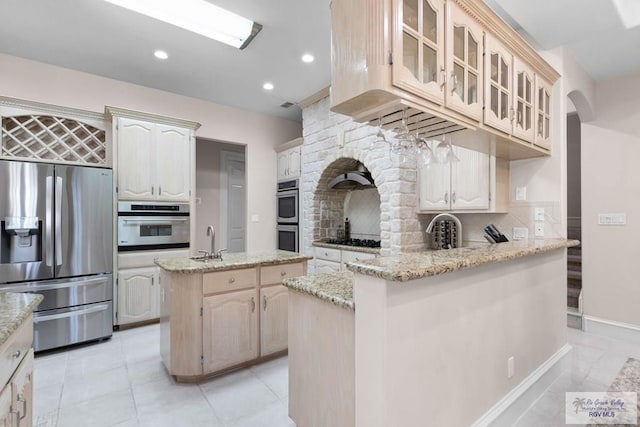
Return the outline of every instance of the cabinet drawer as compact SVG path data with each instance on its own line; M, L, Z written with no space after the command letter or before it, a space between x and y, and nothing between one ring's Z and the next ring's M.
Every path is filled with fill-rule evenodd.
M342 260L344 264L351 262L363 261L364 260L376 258L375 254L359 252L347 251L342 251Z
M319 247L315 247L315 258L317 259L337 262L341 262L341 251L338 249L325 248Z
M341 264L337 262L322 260L318 258L315 262L315 274L317 275L325 273L333 273L341 271Z
M17 367L32 346L33 336L33 319L30 315L23 323L9 338L0 349L0 384L4 384L8 383L10 378Z
M261 267L261 275L260 282L262 286L281 283L285 278L298 277L303 275L303 263L294 263L292 264L285 264Z
M255 287L257 283L257 271L255 267L250 269L243 269L223 271L219 272L207 273L203 275L203 291L204 295Z

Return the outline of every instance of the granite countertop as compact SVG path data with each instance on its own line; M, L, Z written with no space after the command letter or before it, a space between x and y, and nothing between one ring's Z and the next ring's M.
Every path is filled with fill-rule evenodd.
M327 243L323 241L314 241L311 246L319 247L350 251L357 252L375 254L380 254L380 248L361 247L357 246L343 245L333 244Z
M291 289L301 292L309 294L348 310L355 310L353 298L353 273L349 272L341 272L337 273L326 273L313 276L305 276L293 278L288 278L283 281L283 285Z
M4 344L10 336L27 318L40 303L43 299L43 295L24 293L0 292L0 345Z
M347 263L347 269L356 273L373 276L390 281L404 282L486 264L509 260L550 251L580 245L579 240L553 239L523 240L476 247L470 247L446 250L437 250L403 254Z
M313 258L303 254L277 250L278 251L259 253L239 253L223 254L222 260L216 259L205 261L196 261L189 258L173 258L156 260L155 264L167 271L178 273L192 274L248 268L258 266L285 264L306 261Z

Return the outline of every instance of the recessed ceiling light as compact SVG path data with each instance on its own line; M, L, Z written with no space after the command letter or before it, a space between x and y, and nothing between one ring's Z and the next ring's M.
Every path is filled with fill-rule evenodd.
M272 83L268 82L263 84L263 89L268 90L270 90L269 91L274 89L274 85Z
M104 0L110 3L133 11L227 44L240 49L244 49L258 33L262 29L261 25L241 16L214 5L204 0L183 0L179 1L171 0Z
M154 52L154 56L159 59L164 60L168 59L168 55L166 51L160 50L155 50Z
M314 61L314 56L310 54L304 54L301 59L302 59L302 61L306 63L310 63Z

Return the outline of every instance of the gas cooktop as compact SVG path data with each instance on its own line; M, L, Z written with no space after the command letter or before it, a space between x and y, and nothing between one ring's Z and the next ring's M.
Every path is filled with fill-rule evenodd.
M342 240L334 239L327 239L326 243L338 245L374 248L379 248L381 241L377 240L365 239L340 239Z

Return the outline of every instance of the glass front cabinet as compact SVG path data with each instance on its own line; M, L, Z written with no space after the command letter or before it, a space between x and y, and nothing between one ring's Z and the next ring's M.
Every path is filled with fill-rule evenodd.
M513 115L512 98L513 77L512 68L513 57L499 41L493 38L490 34L485 34L485 98L484 123L490 126L509 134L512 134L512 119Z
M513 120L513 135L528 142L534 142L534 100L535 96L534 91L534 75L530 68L518 58L514 57L514 74L515 78L514 83L514 95L513 102L515 113Z
M536 76L536 93L537 91L535 109L536 113L535 138L534 143L538 146L550 150L551 148L551 127L551 85L538 76Z
M481 90L483 78L483 29L475 20L468 15L455 3L449 2L447 6L446 59L447 80L446 89L446 106L477 121L482 121L482 107L483 107Z
M444 0L393 0L393 11L394 9L392 74L394 85L438 104L444 103L444 8Z

